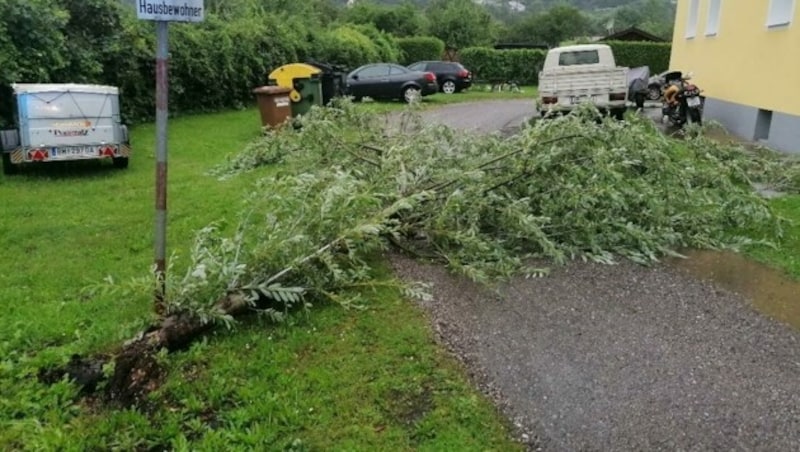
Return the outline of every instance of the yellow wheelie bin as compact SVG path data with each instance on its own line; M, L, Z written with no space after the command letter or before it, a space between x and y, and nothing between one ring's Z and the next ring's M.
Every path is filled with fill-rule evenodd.
M323 102L321 78L322 72L319 68L303 63L291 63L277 68L270 73L268 77L271 84L291 89L289 96L291 100L292 115L295 117L305 114L315 105L323 106Z

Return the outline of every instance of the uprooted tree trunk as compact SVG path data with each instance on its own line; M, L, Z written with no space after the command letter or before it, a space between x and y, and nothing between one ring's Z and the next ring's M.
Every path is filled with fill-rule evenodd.
M188 311L166 316L160 323L144 331L136 337L126 342L114 353L82 357L75 354L65 366L40 370L39 380L51 384L67 377L79 385L81 394L86 395L94 393L102 387L106 401L128 406L139 404L147 394L157 387L164 373L156 358L157 353L164 349L171 352L186 348L197 338L213 329L217 325L213 320L205 319ZM265 279L264 290L242 288L229 292L212 305L211 311L228 318L241 317L253 312L275 308L275 303L286 300L276 299L269 285L284 279L299 267L328 252L334 252L349 238L348 233L360 229L362 225L358 225ZM368 220L366 224L383 223L392 218L397 218L397 209L390 206ZM417 193L403 199L410 199L421 195ZM375 235L382 235L381 231L376 231ZM397 244L396 239L389 242ZM255 300L253 294L259 294Z
M197 338L210 330L215 326L213 322L203 320L186 312L166 317L157 325L145 331L139 336L123 344L116 353L82 357L74 355L66 365L51 369L43 369L39 376L40 380L47 383L53 383L67 377L79 385L84 395L96 392L102 382L107 382L103 387L107 400L127 406L141 402L144 396L154 389L163 374L163 370L156 360L155 355L161 350L175 351L185 348ZM253 307L244 294L238 292L227 295L213 306L221 313L235 317L245 314ZM113 364L113 370L109 376L104 370L108 364ZM267 300L256 302L256 307L266 304Z

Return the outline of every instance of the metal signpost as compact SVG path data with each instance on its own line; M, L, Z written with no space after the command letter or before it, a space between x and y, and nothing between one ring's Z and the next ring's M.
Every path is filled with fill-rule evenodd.
M169 50L168 37L168 22L200 22L204 20L204 0L135 0L138 19L155 21L157 42L156 51L156 131L155 232L154 243L156 275L159 285L155 297L155 311L163 314L165 289L167 201L167 133L168 111L168 54Z

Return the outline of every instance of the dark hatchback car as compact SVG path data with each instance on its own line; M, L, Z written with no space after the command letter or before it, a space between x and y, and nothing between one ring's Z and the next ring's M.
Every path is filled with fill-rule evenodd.
M365 97L376 99L399 99L410 102L423 96L438 93L438 87L434 73L414 71L400 65L389 63L375 63L362 66L349 73L347 77L347 93L357 101Z
M447 94L455 93L468 88L472 85L472 76L471 72L458 62L436 61L420 61L409 66L409 69L423 71L431 72L435 74L441 91Z

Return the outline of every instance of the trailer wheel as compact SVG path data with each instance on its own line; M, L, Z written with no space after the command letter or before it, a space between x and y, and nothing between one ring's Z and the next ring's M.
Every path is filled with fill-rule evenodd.
M10 155L9 153L3 152L0 151L2 154L2 159L3 173L6 175L12 175L18 173L18 167L11 162Z
M113 159L113 165L115 168L124 169L128 167L129 163L129 158L127 157L116 157L114 158Z

